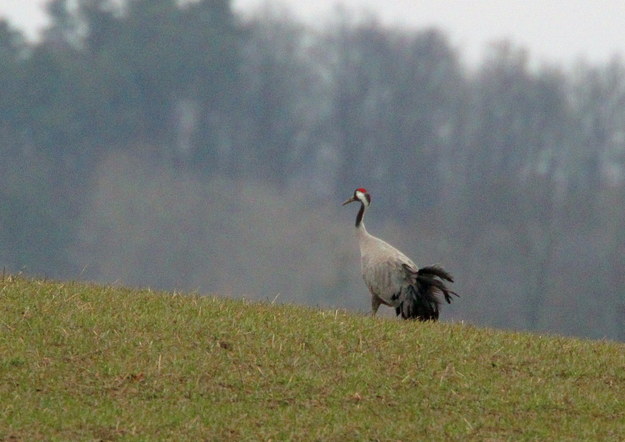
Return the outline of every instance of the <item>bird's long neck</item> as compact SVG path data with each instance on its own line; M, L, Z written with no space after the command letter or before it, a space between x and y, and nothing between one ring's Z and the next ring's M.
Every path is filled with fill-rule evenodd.
M366 209L365 203L361 203L361 206L359 211L357 215L355 224L356 228L365 232L366 232L366 229L364 225L364 216Z
M364 218L364 214L367 208L368 207L361 203L361 207L357 215L355 224L356 228L356 235L359 242L361 251L361 255L363 255L363 246L368 243L372 236L368 232L365 227Z

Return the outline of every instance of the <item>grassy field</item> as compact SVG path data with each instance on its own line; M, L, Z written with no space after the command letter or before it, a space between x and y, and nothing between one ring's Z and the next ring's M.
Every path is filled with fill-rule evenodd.
M0 439L105 440L151 439L200 440L246 439L277 440L503 440L516 439L557 440L625 440L625 344L491 330L460 324L404 322L390 319L376 319L348 313L205 297L71 283L51 283L6 276L0 284Z

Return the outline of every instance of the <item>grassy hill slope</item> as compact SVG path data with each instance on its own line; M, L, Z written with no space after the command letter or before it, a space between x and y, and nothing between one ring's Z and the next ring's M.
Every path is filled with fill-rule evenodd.
M625 348L624 344L490 330L461 324L403 322L314 309L72 283L51 283L6 276L0 284L0 439L225 439L296 439L300 440L395 439L584 439L625 439Z

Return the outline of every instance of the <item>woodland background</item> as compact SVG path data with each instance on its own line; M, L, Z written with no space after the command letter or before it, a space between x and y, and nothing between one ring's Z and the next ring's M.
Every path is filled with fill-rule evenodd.
M0 24L0 264L5 270L61 279L77 279L368 311L369 297L360 276L358 248L353 229L356 208L339 206L358 187L367 187L374 200L367 219L368 230L399 247L420 265L441 263L455 275L461 299L444 309L442 318L490 326L625 340L625 65L618 57L604 65L531 65L527 51L504 41L494 45L478 66L466 66L442 30L401 31L339 13L322 31L310 29L286 15L269 10L244 19L233 13L229 0L206 0L180 3L173 0L51 0L47 6L52 22L40 41L30 42L6 20Z

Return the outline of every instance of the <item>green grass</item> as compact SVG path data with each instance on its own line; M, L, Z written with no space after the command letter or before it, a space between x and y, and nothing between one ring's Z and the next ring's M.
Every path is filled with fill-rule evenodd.
M459 324L407 322L315 309L73 283L53 283L6 276L0 287L0 439L92 440L138 439L385 440L574 440L625 440L625 348L624 344L500 331Z

